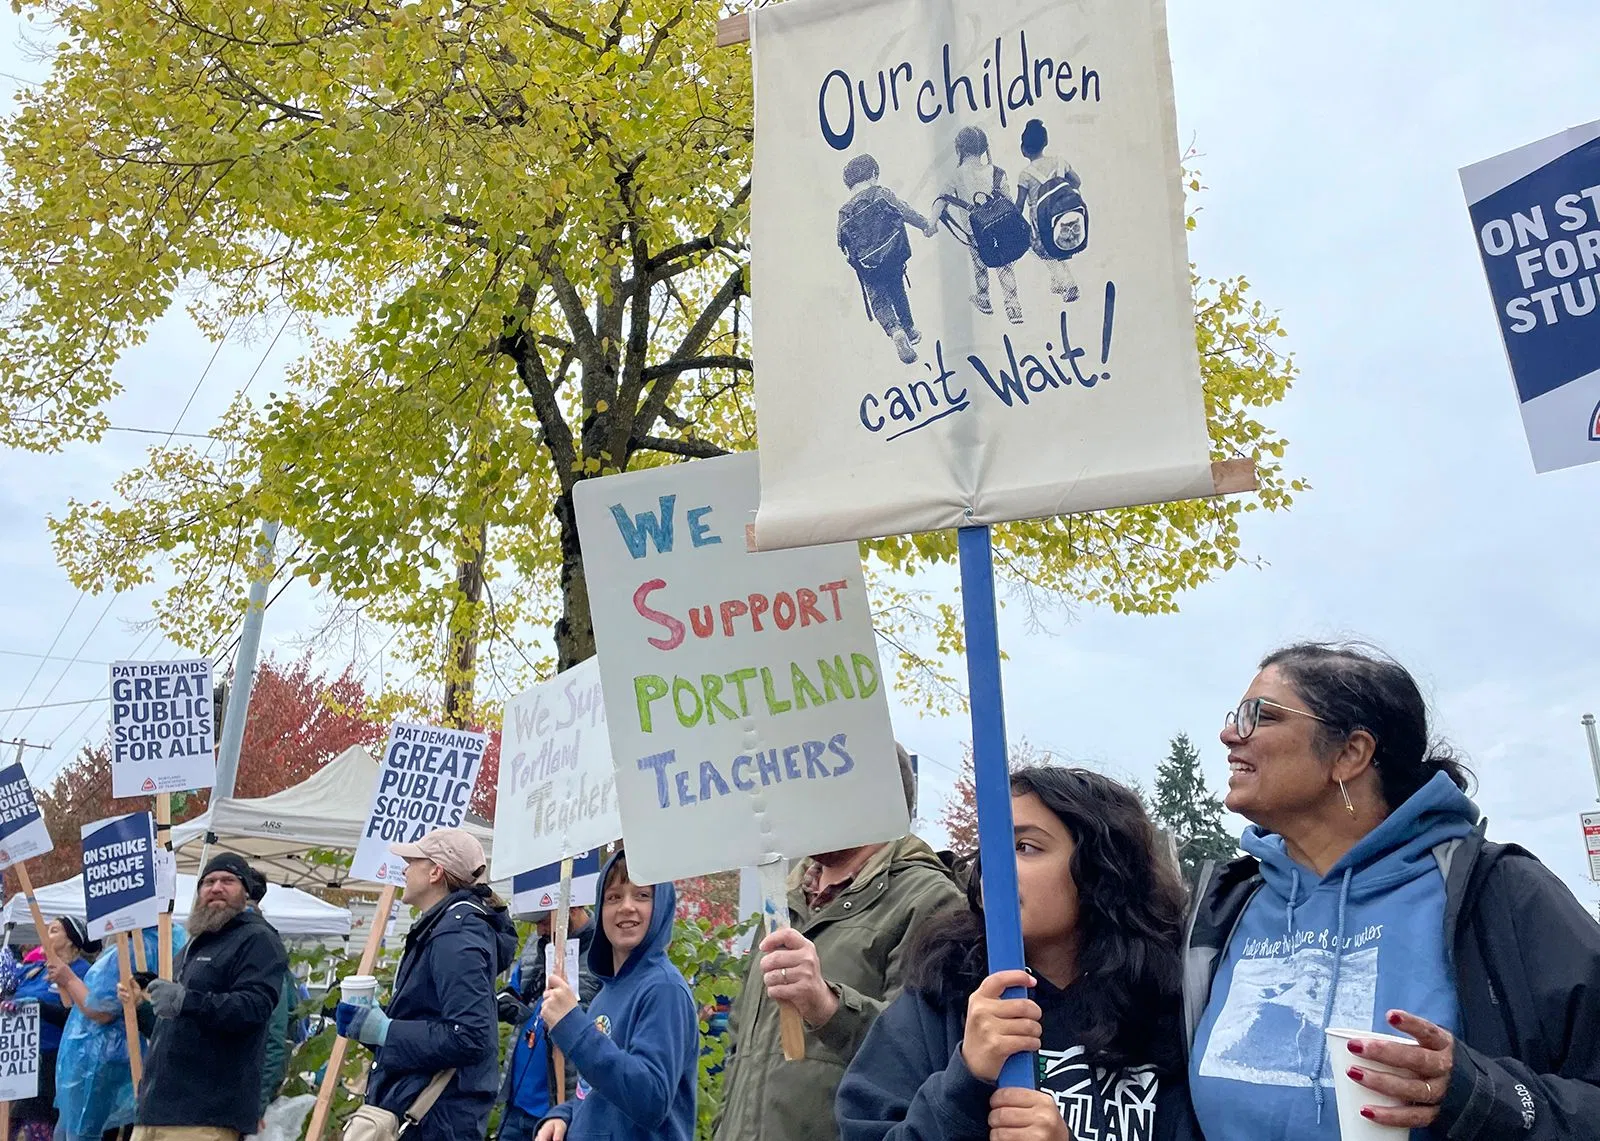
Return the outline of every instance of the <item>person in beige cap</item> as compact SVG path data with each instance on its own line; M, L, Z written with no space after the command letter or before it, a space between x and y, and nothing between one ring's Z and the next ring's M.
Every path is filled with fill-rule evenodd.
M408 933L390 1001L385 1007L339 1004L335 1012L339 1033L373 1047L375 1054L365 1102L402 1116L436 1074L452 1068L456 1071L436 1103L408 1137L413 1141L437 1141L484 1136L498 1087L498 1030L495 979L509 968L516 952L516 934L505 904L486 886L486 859L479 841L461 829L438 829L412 844L391 844L390 852L406 860L404 901L421 912Z

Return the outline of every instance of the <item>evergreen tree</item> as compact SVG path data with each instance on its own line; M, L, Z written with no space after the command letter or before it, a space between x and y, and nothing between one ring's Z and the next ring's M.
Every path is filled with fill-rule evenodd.
M1152 817L1174 840L1184 880L1192 886L1206 860L1226 861L1237 853L1237 842L1223 825L1223 802L1209 790L1200 766L1199 754L1185 733L1179 733L1172 741L1169 755L1158 768Z

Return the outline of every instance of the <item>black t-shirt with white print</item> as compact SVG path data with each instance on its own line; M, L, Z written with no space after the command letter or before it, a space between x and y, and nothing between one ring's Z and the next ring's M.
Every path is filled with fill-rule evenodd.
M1077 1040L1084 1018L1083 997L1090 982L1080 981L1062 991L1040 976L1031 996L1042 1009L1042 1047L1037 1060L1037 1086L1053 1095L1075 1141L1162 1141L1187 1134L1178 1127L1177 1117L1186 1112L1182 1087L1184 1075L1181 1066L1169 1065L1164 1075L1159 1065L1163 1060L1152 1055L1148 1062L1109 1071L1093 1063ZM1158 1028L1150 1037L1155 1041L1170 1028Z

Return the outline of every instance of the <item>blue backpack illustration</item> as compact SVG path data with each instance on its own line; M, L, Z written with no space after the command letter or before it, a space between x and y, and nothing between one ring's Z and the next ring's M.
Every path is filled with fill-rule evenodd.
M841 234L847 258L860 276L887 277L901 273L912 253L904 219L886 195L869 193L845 205Z
M1013 200L1001 192L1002 173L996 166L992 193L977 193L971 203L952 197L945 197L946 201L965 210L968 215L967 229L963 230L950 216L947 210L941 213L941 219L953 235L976 251L980 261L989 268L1004 268L1021 259L1031 248L1032 231L1026 218Z
M1041 254L1051 260L1065 260L1082 251L1088 245L1088 209L1079 191L1081 180L1070 168L1064 168L1063 173L1047 180L1039 187L1030 205L1034 231L1037 236Z

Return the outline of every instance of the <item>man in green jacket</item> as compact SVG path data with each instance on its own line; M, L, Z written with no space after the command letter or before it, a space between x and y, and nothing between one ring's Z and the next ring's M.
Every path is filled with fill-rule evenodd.
M898 841L815 855L793 869L787 889L792 928L756 938L747 958L744 986L731 1011L724 1097L715 1128L715 1141L813 1141L838 1137L832 1109L838 1084L875 1018L899 992L913 934L934 913L966 904L948 869L923 841L909 835ZM806 1058L785 1062L779 1032L779 1001L795 1006L806 1022ZM916 786L908 755L897 745L908 809L915 816Z

